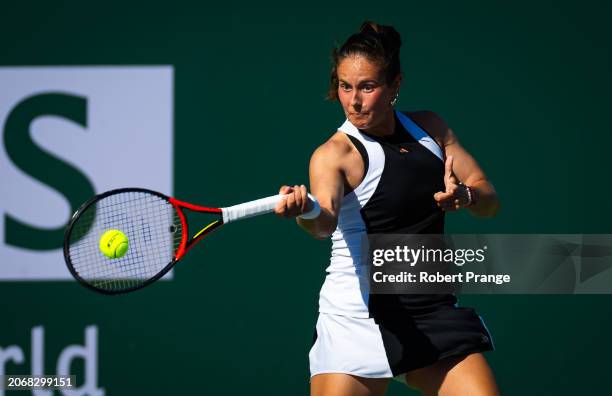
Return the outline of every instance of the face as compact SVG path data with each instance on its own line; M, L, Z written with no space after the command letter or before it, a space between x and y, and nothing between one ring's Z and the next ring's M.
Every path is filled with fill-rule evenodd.
M361 55L356 55L345 58L338 64L337 73L339 82L338 91L338 97L346 116L350 122L358 128L366 131L393 132L388 130L393 124L393 110L390 103L398 92L401 76L398 76L392 85L388 86L378 64Z

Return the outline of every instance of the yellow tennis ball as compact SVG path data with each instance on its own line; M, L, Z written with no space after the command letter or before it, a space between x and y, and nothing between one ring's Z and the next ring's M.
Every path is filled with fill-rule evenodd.
M129 245L129 241L126 235L122 232L118 230L113 229L105 232L100 239L99 248L102 253L107 257L113 259L119 258L123 257L126 253L128 249Z

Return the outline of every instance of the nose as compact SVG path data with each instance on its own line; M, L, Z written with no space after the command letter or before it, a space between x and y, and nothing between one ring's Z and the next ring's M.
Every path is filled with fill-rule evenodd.
M359 92L359 90L354 90L352 95L350 104L356 112L360 112L362 107L361 98Z

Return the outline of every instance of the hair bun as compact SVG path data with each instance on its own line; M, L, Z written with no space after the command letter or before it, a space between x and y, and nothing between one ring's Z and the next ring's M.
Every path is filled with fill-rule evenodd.
M402 44L401 38L399 33L391 26L380 25L372 21L364 21L359 29L359 33L369 35L367 34L378 35L385 48L387 48L393 51L398 51Z
M379 26L377 23L370 21L364 21L360 27L359 29L359 33L366 33L364 34L371 33L378 33L379 31Z

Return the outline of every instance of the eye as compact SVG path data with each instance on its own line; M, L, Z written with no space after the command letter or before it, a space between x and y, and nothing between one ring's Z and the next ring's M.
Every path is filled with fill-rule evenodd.
M342 89L344 91L350 91L351 87L350 86L346 84L341 82L339 85L340 89Z
M375 86L373 85L368 84L363 86L362 90L367 93L372 92L375 88Z

